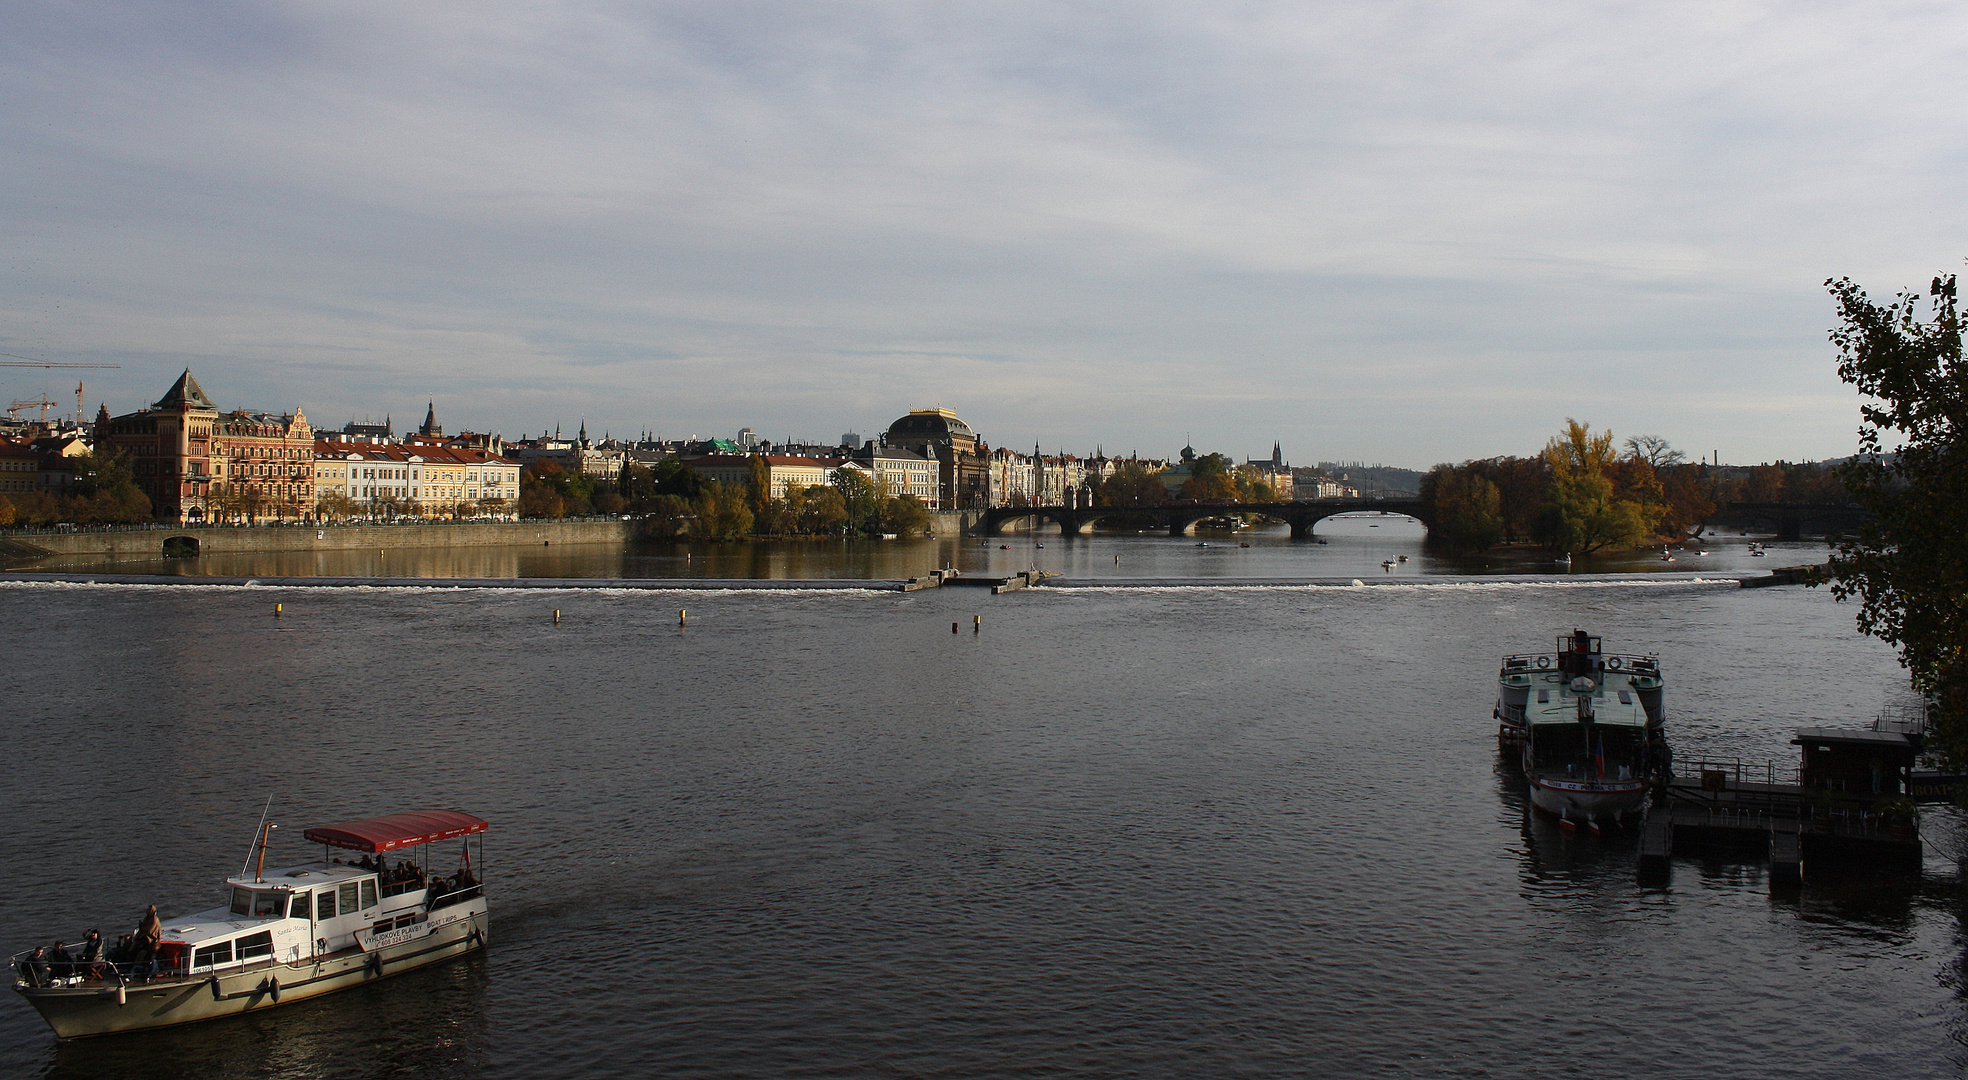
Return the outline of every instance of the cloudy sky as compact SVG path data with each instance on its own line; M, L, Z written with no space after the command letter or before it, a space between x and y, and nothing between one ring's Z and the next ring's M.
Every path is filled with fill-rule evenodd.
M1568 416L1733 461L1822 458L1852 450L1858 403L1835 376L1825 278L1849 274L1879 297L1961 268L1968 237L1968 9L1959 4L1673 3L750 3L11 3L0 40L0 352L123 368L87 374L90 398L123 412L154 400L188 364L223 408L305 409L322 426L386 413L415 422L431 397L447 427L525 434L586 421L593 432L822 438L877 430L912 406L952 407L995 444L1168 455L1185 443L1233 453L1410 465L1535 450ZM0 368L0 394L73 400L74 374Z

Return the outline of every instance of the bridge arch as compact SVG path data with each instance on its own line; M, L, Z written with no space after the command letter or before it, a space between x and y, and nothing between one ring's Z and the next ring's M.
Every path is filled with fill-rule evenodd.
M200 539L192 536L179 535L165 538L162 543L161 556L168 558L180 558L197 557L200 553Z
M1173 537L1192 533L1195 523L1209 518L1248 515L1286 522L1294 539L1310 538L1319 522L1343 514L1379 511L1418 520L1425 529L1430 527L1425 506L1416 498L1370 498L1366 499L1337 499L1268 503L1172 503L1155 506L1079 507L1053 506L991 508L978 517L975 530L989 536L1001 535L1008 524L1026 519L1055 522L1066 536L1080 535L1099 521L1115 517L1135 517L1153 520Z

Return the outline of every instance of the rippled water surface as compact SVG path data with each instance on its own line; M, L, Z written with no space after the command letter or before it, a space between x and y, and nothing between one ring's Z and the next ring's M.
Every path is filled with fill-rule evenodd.
M701 593L0 585L0 611L18 631L6 677L0 935L10 951L93 924L120 932L151 901L170 914L214 904L216 880L240 865L266 797L295 857L304 826L420 806L451 806L487 816L494 942L485 956L244 1019L59 1046L22 1002L0 1008L0 1076L423 1076L1928 1076L1962 1064L1961 931L1949 818L1930 811L1928 873L1917 881L1860 875L1773 898L1758 865L1684 858L1664 890L1635 884L1633 838L1569 839L1534 820L1496 756L1490 710L1496 657L1584 625L1617 649L1662 653L1677 752L1790 759L1793 726L1864 722L1903 684L1889 650L1852 632L1852 611L1818 592L1678 582L1426 583L1387 587L1037 589L993 598L978 591Z

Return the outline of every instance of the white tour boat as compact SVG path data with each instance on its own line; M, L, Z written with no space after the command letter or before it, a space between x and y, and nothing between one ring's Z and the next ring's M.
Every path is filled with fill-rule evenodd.
M321 861L267 869L264 864L269 825L262 826L256 846L259 869L224 880L225 904L191 916L149 921L154 944L145 942L144 925L114 948L78 941L76 951L38 949L12 957L16 989L63 1039L168 1026L245 1013L340 990L483 949L488 936L487 905L466 838L488 830L485 820L450 810L423 810L305 830L306 839L325 845ZM454 876L438 876L417 858L429 844L459 839L464 847ZM360 861L329 857L328 848L365 853Z
M1663 681L1657 656L1603 654L1600 639L1581 631L1559 637L1553 653L1505 656L1499 672L1499 696L1495 713L1504 750L1518 752L1534 806L1570 826L1598 827L1641 809L1654 786L1670 776L1671 756L1663 735Z

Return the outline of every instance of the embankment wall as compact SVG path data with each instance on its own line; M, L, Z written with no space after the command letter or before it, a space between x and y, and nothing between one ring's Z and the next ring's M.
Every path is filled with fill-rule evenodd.
M188 537L197 541L199 554L301 551L328 551L401 548L493 547L593 544L621 545L630 542L632 522L615 521L525 522L509 522L375 526L213 528L28 534L8 538L12 546L37 548L49 553L135 558L160 556L167 538Z

